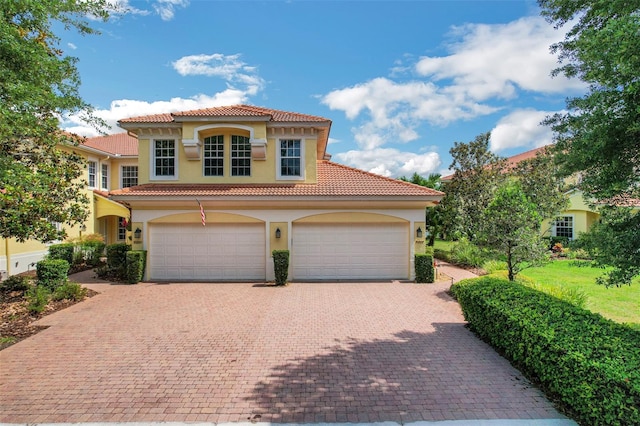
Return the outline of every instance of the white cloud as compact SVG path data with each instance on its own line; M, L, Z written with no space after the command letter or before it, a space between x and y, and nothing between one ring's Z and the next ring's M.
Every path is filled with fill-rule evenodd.
M180 58L172 63L173 67L180 75L185 76L203 75L223 78L230 83L238 83L246 85L253 94L262 89L265 84L264 80L258 76L256 67L248 65L240 60L240 54L230 55L226 55L218 53L208 54L191 55Z
M186 8L189 4L189 0L158 0L152 5L157 14L165 21L169 21L173 19L175 15L175 10L178 8Z
M515 111L500 119L495 128L491 131L490 150L494 152L499 152L511 148L515 148L526 147L531 149L553 143L553 132L548 126L544 126L540 124L546 117L553 114L552 112L529 109L520 109Z
M435 152L430 152L419 154L409 152L405 152L392 148L379 148L371 150L363 151L354 150L337 154L333 157L338 161L369 172L389 177L398 177L403 176L410 177L414 172L423 175L427 175L431 173L436 173L441 163L439 155Z
M586 86L577 79L567 79L563 76L551 77L551 71L558 66L556 57L550 52L549 47L564 38L564 32L555 29L540 17L527 17L505 24L490 25L484 24L469 24L454 28L454 36L460 37L460 41L449 46L450 55L441 57L422 57L415 66L417 73L434 81L452 82L444 90L449 93L478 101L483 101L493 98L505 99L515 97L518 89L543 93L563 93L569 90L582 90Z
M186 8L189 4L189 0L156 0L152 2L152 7L155 13L164 21L169 21L173 19L178 8ZM129 0L108 0L107 5L107 9L112 17L127 14L134 15L147 16L152 14L151 10L140 9L131 5ZM92 17L92 19L99 19L96 17Z
M75 50L77 49L77 46L75 44L71 43L67 43L67 45L70 49Z
M118 120L130 117L189 110L243 103L247 102L248 94L242 90L228 89L212 96L201 94L188 98L173 98L167 101L146 102L137 100L123 99L113 101L107 109L96 109L93 114L107 123L112 128L103 130L109 133L118 133L124 131L116 125ZM63 119L62 127L66 130L84 136L97 136L100 132L83 122L80 116L75 115Z
M333 110L344 111L346 117L355 122L352 131L359 150L334 156L354 165L400 175L409 169L430 169L424 165L412 166L409 161L382 160L382 164L374 165L381 157L371 158L371 153L385 154L387 145L414 141L423 137L424 125L448 126L462 120L471 120L509 107L503 101L523 95L542 94L577 93L585 89L584 83L576 79L569 80L562 76L551 78L551 71L558 66L556 57L550 53L550 45L563 39L565 30L556 30L541 17L527 17L505 24L469 24L453 28L450 37L458 41L447 46L448 54L440 57L423 57L411 64L412 57L407 55L393 65L391 77L381 77L330 92L321 98L321 102ZM537 124L544 118L545 112L524 110L505 116L494 130L492 137L492 150L502 150L513 147L542 145L551 142L551 131ZM401 81L402 73L409 68L415 73L410 81Z
M196 55L182 57L173 63L174 68L182 76L202 75L221 78L227 81L227 89L213 95L200 94L187 98L173 98L167 101L150 102L128 99L114 100L107 108L94 110L94 116L103 120L109 125L111 129L102 129L108 133L115 133L123 131L117 124L118 120L131 117L191 110L219 106L247 103L249 98L264 89L265 82L257 73L256 68L247 65L239 59L240 55L227 56L220 54ZM79 115L63 117L61 125L65 130L85 136L97 136L100 132L85 123ZM231 83L237 83L237 87L233 87Z
M362 125L353 129L356 141L361 148L368 149L379 147L392 141L404 143L416 140L419 136L416 129L425 121L435 125L445 125L457 120L470 118L494 112L495 108L473 102L457 100L440 92L437 86L428 82L414 81L399 83L386 78L377 78L367 82L343 89L333 91L322 97L321 102L333 110L343 110L349 119L354 120L363 112L367 111L368 119Z

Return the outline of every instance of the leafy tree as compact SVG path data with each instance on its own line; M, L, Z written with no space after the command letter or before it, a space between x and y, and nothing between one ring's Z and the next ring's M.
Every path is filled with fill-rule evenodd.
M428 233L429 237L427 243L430 247L434 245L436 236L440 233L443 225L442 205L440 203L434 207L430 207L426 208L425 215L426 232ZM438 190L441 190L441 175L436 173L430 173L426 179L417 173L414 173L410 180L403 176L398 179L400 180L413 183L422 186Z
M564 180L559 174L554 159L547 148L534 157L520 162L516 165L510 174L518 179L524 192L536 207L537 212L543 220L555 218L558 214L568 206L568 198L566 194L567 186Z
M588 195L599 200L608 200L620 197L640 198L640 68L640 6L637 1L615 0L594 0L586 2L567 0L539 0L543 16L558 28L569 23L571 27L563 41L552 46L552 51L558 53L561 64L553 73L579 78L589 85L585 96L568 99L566 113L559 113L547 118L546 123L554 129L556 142L555 157L565 177L578 172L581 178L580 188ZM608 284L631 282L625 268L640 266L640 257L637 250L612 252L605 256L619 272L609 276ZM598 232L620 233L615 237L620 241L633 237L635 223L632 216L620 213L603 215L603 223ZM632 249L633 244L615 244L618 250ZM615 246L602 245L600 253ZM626 259L634 259L630 264Z
M449 224L449 232L453 233L457 231L471 241L474 241L478 233L483 211L492 199L494 191L505 179L504 169L505 165L505 160L489 151L490 132L476 136L474 141L467 143L455 142L449 153L454 157L449 169L454 169L453 178L442 187L446 194L442 201L443 221Z
M495 192L494 197L483 211L481 224L480 241L495 250L505 255L507 263L509 280L513 281L518 273L527 266L541 263L545 259L546 247L540 237L540 226L541 218L536 205L524 192L521 182L517 179L510 179L502 184Z
M87 199L81 192L83 185L77 181L82 171L80 157L69 150L58 150L59 145L77 146L79 138L58 130L60 116L76 113L85 116L87 122L98 123L91 115L91 107L79 97L80 78L76 66L77 59L66 55L59 47L60 40L52 31L53 22L59 22L67 29L75 29L82 35L97 33L89 24L89 17L107 20L106 0L12 0L0 2L0 231L3 238L15 237L20 241L33 238L42 241L64 238L64 232L57 229L56 223L73 225L85 220Z
M578 243L592 254L596 263L601 266L610 265L617 266L597 279L598 283L607 286L619 286L630 283L635 276L640 274L640 263L638 259L640 252L640 214L635 213L629 208L621 208L608 206L601 209L601 222L594 224L590 231L580 237ZM635 256L629 256L628 253L635 253Z

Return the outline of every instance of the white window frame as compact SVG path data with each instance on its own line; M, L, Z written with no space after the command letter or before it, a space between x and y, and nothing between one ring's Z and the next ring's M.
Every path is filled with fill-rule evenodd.
M166 137L168 138L161 137L150 139L150 180L178 180L179 172L178 174L179 156L179 146L177 138ZM173 141L174 145L174 174L165 176L163 175L156 175L156 167L155 162L156 158L155 153L155 145L156 141Z
M116 237L118 241L126 241L127 229L126 227L122 226L123 217L118 217L117 221L118 223L117 233Z
M253 172L253 162L251 148L251 138L243 135L233 134L229 136L229 176L233 178L251 177ZM237 158L232 157L234 153L233 144L233 137L246 138L249 146L249 157L243 157L236 159L238 160L249 160L249 174L241 174L239 175L233 174L233 160ZM242 166L243 168L246 166Z
M101 163L100 172L100 180L101 186L100 184L101 189L109 191L109 168L110 170L109 164L105 163Z
M277 139L276 144L276 174L277 180L305 180L305 173L306 169L305 158L305 139L300 137L283 137ZM300 176L294 176L282 175L281 171L281 142L284 141L291 141L291 140L300 142Z
M562 219L563 223L565 220L565 218L571 218L571 231L572 237L560 236L562 238L567 238L571 241L575 239L575 216L570 214L564 214L562 215L556 216L553 221L552 232L552 237L558 237L557 232L557 225L558 219ZM563 226L562 228L568 228L564 226Z
M88 188L92 189L97 188L98 178L98 161L90 157L87 162L87 184ZM91 167L93 164L93 174L91 171ZM92 180L92 175L93 177L93 183Z
M225 148L225 136L222 134L213 134L202 138L202 165L203 169L202 170L203 176L208 178L212 177L213 178L224 177L225 173L224 174L225 165L226 161L225 160L226 149ZM205 144L205 139L210 138L215 138L222 137L222 174L218 174L214 175L209 174L209 175L205 173L206 167L206 159L214 159L218 160L221 157L206 157Z
M124 183L124 167L135 167L136 169L136 185L140 184L139 183L139 168L138 164L132 163L127 163L125 164L121 164L120 167L120 182L119 180L120 185L120 189L125 188Z

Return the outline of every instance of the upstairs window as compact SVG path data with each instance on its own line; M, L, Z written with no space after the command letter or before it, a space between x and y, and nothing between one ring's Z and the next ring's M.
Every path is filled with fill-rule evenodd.
M153 140L153 166L154 176L157 178L172 178L176 177L176 155L175 140L169 139L164 140Z
M131 166L122 166L121 171L122 188L126 188L138 185L138 166L129 165Z
M554 225L553 236L560 237L565 237L572 241L573 238L573 229L574 231L573 222L573 216L564 216L556 218Z
M302 148L302 144L300 139L284 139L279 141L278 164L278 178L289 178L298 179L303 177Z
M108 183L109 181L109 166L106 164L102 164L101 167L101 188L108 191L109 187Z
M231 176L251 176L251 146L249 137L233 135L231 138Z
M203 156L204 158L204 176L223 176L224 172L224 144L222 135L216 135L214 136L204 138Z
M97 163L94 161L89 161L88 164L88 186L91 188L95 188L96 186L97 172Z

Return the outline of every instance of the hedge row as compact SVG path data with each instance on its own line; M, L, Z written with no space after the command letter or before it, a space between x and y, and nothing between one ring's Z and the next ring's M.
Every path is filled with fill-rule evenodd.
M574 419L585 425L640 425L640 332L532 289L498 278L484 277L479 279L465 280L453 285L451 290L458 300L471 329L492 345L533 380Z
M69 263L63 259L45 259L36 263L36 271L38 283L39 286L43 286L52 291L64 284L67 280L69 268Z

